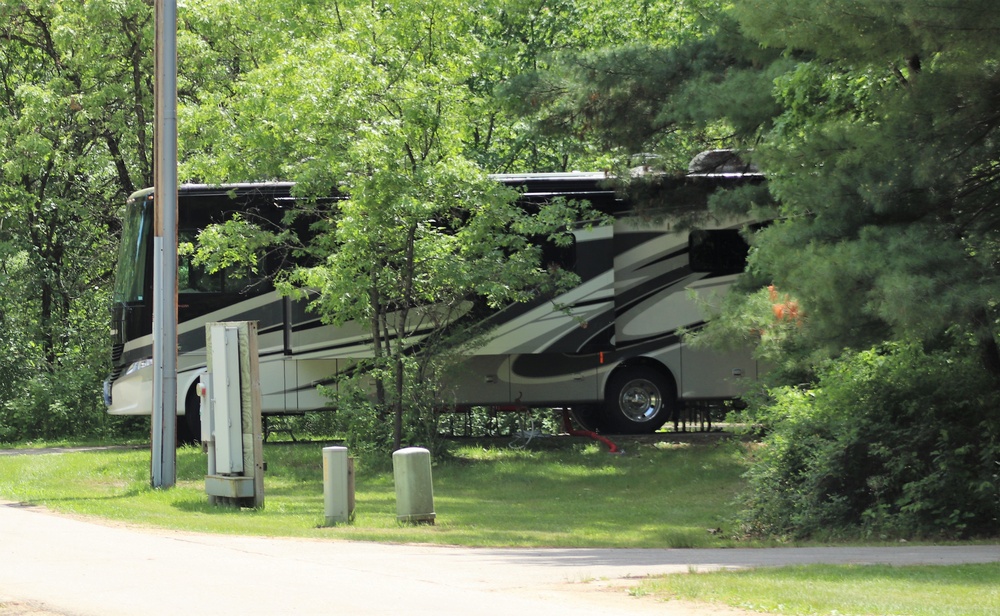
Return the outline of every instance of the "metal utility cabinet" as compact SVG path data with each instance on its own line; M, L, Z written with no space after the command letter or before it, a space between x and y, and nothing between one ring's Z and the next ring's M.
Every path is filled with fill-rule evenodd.
M208 372L202 377L201 386L202 441L208 454L208 473L205 480L206 492L211 503L235 506L262 508L264 504L261 401L256 322L206 323L207 356Z

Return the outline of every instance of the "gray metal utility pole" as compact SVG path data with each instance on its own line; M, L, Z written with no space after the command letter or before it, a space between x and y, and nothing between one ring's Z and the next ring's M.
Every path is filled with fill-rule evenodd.
M154 378L153 383L151 483L154 488L170 487L176 484L177 346L177 133L176 94L177 90L176 51L176 35L177 13L176 0L155 0L154 151L154 206L155 214L154 237L153 343Z

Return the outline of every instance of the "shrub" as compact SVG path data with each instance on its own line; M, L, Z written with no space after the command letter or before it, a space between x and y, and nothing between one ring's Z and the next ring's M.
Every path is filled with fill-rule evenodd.
M750 410L750 417L768 432L748 471L749 488L741 523L748 534L804 538L835 534L876 537L961 537L991 535L998 531L1000 454L998 399L982 369L961 350L929 353L912 344L894 344L844 356L821 370L814 388L784 387L773 389L768 402Z
M68 438L83 439L87 438L104 439L149 435L148 418L112 417L108 415L99 395L100 382L82 371L66 368L57 373L37 372L19 381L15 391L5 400L0 401L0 442L18 442L37 439L54 440Z
M330 416L330 425L338 433L344 435L345 445L369 467L386 467L390 466L394 443L392 402L393 376L390 370L372 368L358 371L341 379L336 389L320 390L330 398L336 409ZM417 446L427 448L435 458L446 453L446 443L439 433L437 408L442 405L435 380L425 377L420 364L414 361L405 361L405 369L412 372L405 381L403 405L402 447ZM386 397L381 407L375 398L373 381L379 375L382 379Z

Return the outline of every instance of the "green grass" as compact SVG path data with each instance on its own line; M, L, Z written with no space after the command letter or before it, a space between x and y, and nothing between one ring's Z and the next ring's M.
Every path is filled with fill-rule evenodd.
M43 505L57 511L167 528L252 535L312 537L475 546L630 547L718 547L730 545L723 533L710 534L707 529L725 528L727 513L739 488L744 467L737 445L633 444L624 455L613 455L595 444L575 440L570 444L551 445L530 451L498 447L469 446L457 449L453 458L434 464L433 477L436 524L414 527L396 522L395 493L391 471L376 472L359 465L356 481L356 519L352 524L323 529L322 444L266 444L265 506L263 510L234 510L210 506L204 492L205 456L196 448L181 448L177 455L177 486L166 490L150 489L148 449L70 453L55 455L0 456L0 498Z
M724 604L758 612L797 616L823 614L884 616L889 615L926 616L992 616L1000 613L1000 563L976 565L892 567L888 566L833 566L819 565L668 576L644 581L635 593L667 599L675 598Z

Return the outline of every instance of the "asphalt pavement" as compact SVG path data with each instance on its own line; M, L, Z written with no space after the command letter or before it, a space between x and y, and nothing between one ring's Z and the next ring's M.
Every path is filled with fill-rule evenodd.
M249 537L189 533L112 525L58 515L36 507L0 501L0 614L119 615L231 614L468 615L509 615L583 616L615 614L695 614L734 613L726 610L690 611L681 605L631 597L622 586L644 576L691 571L814 563L944 564L1000 562L1000 545L803 548L733 549L496 549Z

